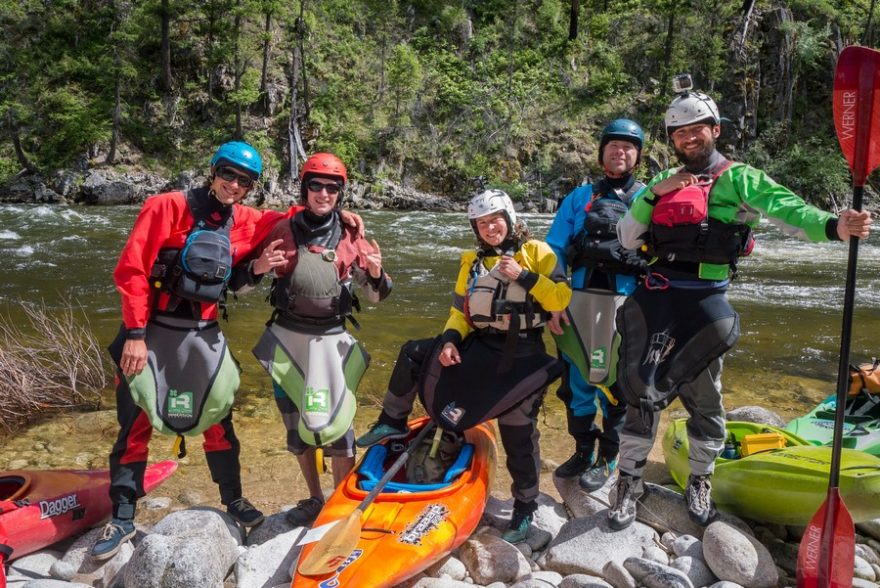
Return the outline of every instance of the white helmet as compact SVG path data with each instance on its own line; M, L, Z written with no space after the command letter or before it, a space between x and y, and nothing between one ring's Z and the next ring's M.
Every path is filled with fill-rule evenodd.
M711 122L715 125L720 124L720 114L716 104L708 95L698 92L689 92L678 95L670 104L665 114L665 124L667 135L677 128L701 122Z
M505 192L495 189L489 189L479 194L471 199L468 205L467 212L469 220L473 221L477 219L494 213L501 212L507 213L506 214L509 225L509 230L513 230L513 225L517 222L516 214L513 203L510 198Z

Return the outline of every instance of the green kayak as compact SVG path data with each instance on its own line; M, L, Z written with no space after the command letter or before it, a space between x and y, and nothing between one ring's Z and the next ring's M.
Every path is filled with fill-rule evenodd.
M862 394L847 399L845 411L843 447L860 450L880 457L880 398L873 395ZM831 395L805 416L794 419L786 425L785 429L802 437L814 445L823 445L832 443L836 405L836 395Z
M731 457L734 450L741 456L741 448L757 435L779 439L784 448L766 450L730 459L719 457L712 480L712 496L720 510L758 521L794 525L806 525L826 498L831 457L831 447L813 445L789 431L761 424L731 421L726 424L728 432L736 442L724 452ZM841 461L840 493L855 523L880 518L880 458L853 449L842 449ZM671 423L663 439L663 447L667 465L676 483L683 488L689 476L686 419L679 419Z

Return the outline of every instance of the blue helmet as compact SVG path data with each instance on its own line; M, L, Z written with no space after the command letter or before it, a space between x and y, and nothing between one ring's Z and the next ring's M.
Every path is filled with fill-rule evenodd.
M217 165L224 162L234 166L239 169L246 172L255 180L259 178L262 172L262 161L260 156L256 149L250 145L246 143L238 141L232 141L221 145L211 159L211 165L212 169Z
M598 153L599 164L603 163L602 162L603 151L606 144L612 140L624 140L633 143L637 148L640 156L644 141L644 132L638 124L630 119L621 118L612 121L604 129L601 135Z

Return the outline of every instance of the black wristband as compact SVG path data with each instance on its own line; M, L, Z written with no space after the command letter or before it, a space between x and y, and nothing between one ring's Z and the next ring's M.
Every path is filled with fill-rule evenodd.
M515 281L527 291L529 291L538 283L539 275L524 268L522 268L521 274L517 277Z
M126 328L126 340L144 340L146 335L146 328Z
M825 226L825 235L829 241L842 241L837 231L839 217L833 217L828 219Z
M461 335L459 332L453 329L448 330L444 331L440 338L441 345L445 345L447 343L452 343L459 347L462 340Z

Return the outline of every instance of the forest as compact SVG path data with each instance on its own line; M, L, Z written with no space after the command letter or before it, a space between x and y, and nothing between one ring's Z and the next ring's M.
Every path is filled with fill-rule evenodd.
M875 0L382 0L0 0L0 122L0 182L21 174L102 167L150 170L171 177L185 169L204 170L216 145L236 137L250 142L264 154L270 180L290 179L309 153L325 149L340 154L359 181L385 179L437 195L464 196L478 175L518 197L553 196L599 171L595 149L602 126L616 116L640 121L648 135L641 174L646 175L671 164L662 116L672 95L670 80L675 73L691 72L697 88L715 97L725 118L723 149L729 156L759 166L818 205L839 206L849 193L849 174L836 142L830 109L835 58L846 44L875 45Z

